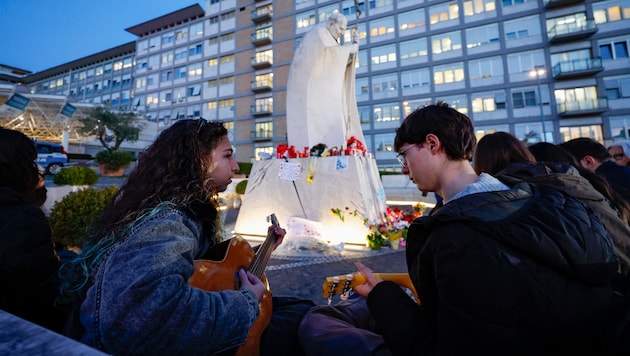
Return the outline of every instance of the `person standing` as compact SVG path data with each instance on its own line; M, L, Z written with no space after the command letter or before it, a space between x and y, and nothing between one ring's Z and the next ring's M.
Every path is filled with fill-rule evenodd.
M307 314L300 327L300 339L307 352L314 354L328 354L347 344L372 345L366 352L386 354L386 350L397 355L464 354L547 354L557 352L601 352L600 347L606 344L613 305L611 281L616 274L618 263L610 237L601 222L580 202L551 187L521 182L509 187L485 172L477 176L470 162L477 143L471 119L443 103L417 108L406 118L396 132L394 147L403 162L403 170L421 191L437 192L445 199L427 216L416 219L408 229L406 257L409 274L421 301L419 306L396 284L376 277L369 267L357 262L357 268L367 281L354 290L365 299L367 309L348 308L344 305L316 307ZM353 320L371 319L374 324L364 323L368 330L356 327ZM347 337L338 341L335 336L345 331Z
M259 305L266 290L265 285L254 275L242 269L234 277L240 284L240 289L216 291L208 291L192 287L188 282L195 270L194 260L202 258L210 248L221 242L217 193L225 191L239 167L233 155L233 148L222 123L201 120L180 120L162 132L140 157L136 167L89 231L89 238L76 258L62 267L63 283L63 297L74 299L73 316L66 333L89 345L112 354L230 354L245 342L249 331L261 311ZM301 350L297 338L297 328L302 316L314 303L287 297L273 297L273 313L260 341L260 354L301 355ZM277 226L270 231L278 237L275 246L280 244L286 232Z
M37 193L43 185L36 161L37 153L33 141L21 132L0 127L0 309L57 332L62 330L66 317L65 311L54 306L59 290L57 274L60 263L55 251L49 223L40 207L41 200Z

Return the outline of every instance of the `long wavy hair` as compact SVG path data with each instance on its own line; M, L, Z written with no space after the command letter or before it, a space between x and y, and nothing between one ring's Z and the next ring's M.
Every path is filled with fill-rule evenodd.
M200 208L206 212L203 223L218 224L217 206L217 192L212 183L213 178L207 174L212 164L212 154L221 139L227 135L227 131L221 122L212 122L201 119L178 121L160 134L153 144L148 147L139 157L137 167L131 172L126 181L89 230L87 240L78 257L63 266L60 272L62 280L62 296L60 301L67 302L66 297L81 290L88 283L90 276L102 257L123 237L126 230L141 218L151 213L157 208L166 204L176 209L188 210L194 208L197 212Z

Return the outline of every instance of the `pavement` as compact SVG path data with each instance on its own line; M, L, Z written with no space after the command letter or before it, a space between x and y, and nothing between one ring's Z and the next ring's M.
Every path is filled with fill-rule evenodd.
M327 298L322 296L322 290L326 277L344 275L357 271L354 262L359 261L376 272L385 273L403 273L407 271L404 248L394 250L388 247L383 247L378 250L373 250L366 247L355 247L339 250L331 248L322 252L314 251L299 251L280 249L273 252L265 272L273 296L292 296L311 300L320 305L327 304ZM225 215L224 224L226 231L231 231L238 215L238 209L228 209ZM338 297L335 301L339 301Z

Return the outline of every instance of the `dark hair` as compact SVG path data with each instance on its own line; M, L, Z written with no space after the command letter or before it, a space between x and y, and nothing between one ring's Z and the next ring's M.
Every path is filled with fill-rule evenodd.
M582 160L586 155L591 156L599 162L603 162L609 160L611 157L607 150L605 146L598 142L592 139L588 138L577 138L560 144L560 146L574 156L578 161Z
M30 195L32 195L39 181L39 171L36 162L37 156L37 152L33 141L24 134L15 130L0 127L0 187L7 187L17 192L24 200L28 200Z
M428 105L423 107L419 107L406 117L396 132L394 143L394 149L397 153L405 143L416 144L421 144L425 142L427 134L433 134L439 138L445 153L450 160L472 160L472 156L476 143L476 138L471 120L465 115L450 107L445 103L440 101L434 105Z
M476 148L473 162L476 173L480 174L483 172L494 175L511 164L514 163L536 163L534 156L528 150L525 144L509 133L505 132L496 132L484 136L479 141Z
M162 204L169 204L175 208L194 212L203 210L202 219L204 224L208 223L215 224L218 217L217 210L216 191L211 183L212 179L207 173L212 164L211 155L223 137L227 137L227 131L221 122L213 122L201 120L180 120L162 132L158 137L140 156L137 166L130 174L115 196L99 216L89 232L87 241L78 257L64 266L64 279L62 300L85 285L93 268L101 257L112 248L129 225Z
M544 142L540 142L527 147L538 162L555 163L563 163L568 164L576 168L580 175L589 181L593 187L607 199L610 203L611 207L619 212L620 216L626 223L630 223L630 205L623 199L612 189L607 181L601 176L583 167L575 157L560 145Z

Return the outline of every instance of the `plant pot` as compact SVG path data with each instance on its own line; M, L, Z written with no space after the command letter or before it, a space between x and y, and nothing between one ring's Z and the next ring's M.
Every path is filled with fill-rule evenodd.
M400 246L400 239L390 239L390 245L391 249L396 250L398 250Z
M122 167L116 170L110 170L106 168L105 164L99 164L99 171L101 176L112 177L121 177L124 175L125 167Z

